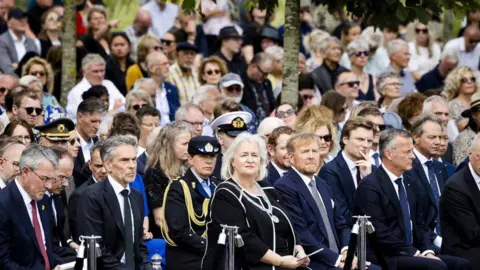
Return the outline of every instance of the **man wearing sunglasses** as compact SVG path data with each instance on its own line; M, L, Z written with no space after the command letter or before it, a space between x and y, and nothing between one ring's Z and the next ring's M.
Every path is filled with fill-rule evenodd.
M480 46L477 45L480 40L480 31L478 25L472 24L465 29L463 36L455 39L451 40L445 44L444 50L451 49L458 53L459 59L458 66L466 66L471 68L475 70L479 70L480 58Z
M48 201L45 195L47 188L51 188L56 179L58 166L58 159L52 149L39 145L33 145L24 150L20 158L20 175L2 191L0 198L0 211L2 215L0 223L0 235L8 236L8 240L2 240L0 246L0 268L4 269L13 268L19 269L23 268L30 269L60 269L59 264L63 263L53 249L52 238L53 233L52 228L53 218Z
M19 163L20 157L25 147L23 143L17 139L13 138L4 138L0 143L0 189L4 188L20 173L19 168Z
M43 109L41 105L41 101L34 91L29 89L24 89L14 95L14 100L12 110L13 115L15 119L20 119L26 121L29 125L33 127L40 124L43 124Z
M343 71L337 75L337 79L335 83L335 91L344 96L346 100L345 102L347 106L346 111L346 115L345 119L348 119L351 111L353 107L359 104L359 101L356 100L359 94L359 90L360 82L357 77L353 72L349 71ZM344 122L340 123L340 127L343 127Z
M12 74L4 74L0 75L0 107L2 114L5 112L5 99L10 90L14 89L18 84L18 78L16 75Z
M62 148L67 149L67 145L69 140L69 135L70 131L74 130L75 127L74 122L67 118L61 118L41 126L36 126L35 129L39 131L40 137L38 143L43 146L50 147L57 146Z
M385 72L392 72L397 74L400 76L400 80L402 84L401 91L401 97L416 91L415 80L411 72L407 70L410 60L410 55L408 43L400 39L396 39L388 43L387 48L387 52L390 59L390 65Z

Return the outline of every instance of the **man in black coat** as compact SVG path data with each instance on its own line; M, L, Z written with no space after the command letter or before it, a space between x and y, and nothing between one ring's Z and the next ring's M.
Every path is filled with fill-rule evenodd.
M477 134L472 143L469 158L470 160L465 167L453 175L445 185L440 201L440 211L441 227L443 238L442 249L442 253L460 257L468 260L472 265L474 269L480 269L480 190L479 186L480 180L480 136Z
M334 85L337 80L337 76L341 73L348 70L339 64L342 55L342 51L341 42L335 37L329 37L322 42L320 46L321 50L325 55L323 64L315 69L312 73L312 77L316 86L322 94L323 94L332 89L334 89Z
M127 269L148 270L152 268L148 260L148 251L143 240L144 232L143 228L144 214L143 199L141 193L129 187L129 183L134 181L136 174L136 160L137 144L136 139L125 135L118 135L109 138L104 141L100 151L103 162L108 175L106 180L90 186L85 189L83 198L84 202L80 205L78 221L82 234L101 236L100 244L104 269Z
M406 130L390 129L382 133L380 139L380 152L383 163L381 167L362 180L356 191L354 203L354 215L369 215L376 232L370 236L367 248L367 260L380 264L383 268L412 270L413 269L471 269L467 260L450 256L435 255L434 246L428 240L428 231L423 220L422 208L414 190L414 182L420 180L410 177L404 173L412 168L412 163L414 158L412 137Z
M290 164L289 157L287 151L287 142L293 133L294 131L288 127L285 126L274 129L268 139L268 143L267 148L270 159L270 161L267 166L267 175L264 179L267 183L273 186L276 181L285 174L287 173L290 168Z

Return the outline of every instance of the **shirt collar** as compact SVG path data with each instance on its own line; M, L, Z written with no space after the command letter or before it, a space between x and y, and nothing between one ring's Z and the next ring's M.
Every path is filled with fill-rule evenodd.
M459 42L459 50L463 52L467 51L466 50L465 41L464 37L460 37L458 38Z
M23 44L26 40L26 39L25 35L22 35L22 39L20 40L19 41L17 37L13 32L13 31L9 29L8 31L14 42L21 42Z
M98 183L100 181L96 179L93 175L92 173L92 178L94 182L94 183Z
M25 204L25 205L29 205L33 199L31 197L20 184L17 179L17 178L14 179L15 183L17 186L20 193Z
M80 134L78 131L78 130L75 129L75 130L80 142L80 145L82 148L88 145L89 144L93 143L93 139L90 139L90 141L88 144L86 141Z
M474 179L477 184L480 184L480 176L474 171L472 166L470 162L469 161L468 165L470 172L472 175Z
M286 170L284 170L278 167L278 166L272 159L271 163L275 169L276 169L280 176L284 176L282 175L288 171Z
M209 183L208 179L204 179L199 176L193 167L191 167L191 170L192 172L199 182L201 185L203 182L207 182L208 185Z
M347 156L345 153L345 151L342 151L342 156L347 164L348 168L351 170L356 169L357 165L349 158Z
M429 159L422 154L415 148L414 147L413 151L415 155L422 165L425 165L426 162L432 160L430 159Z
M395 179L396 180L400 178L403 179L403 175L397 176L388 170L384 165L384 164L381 165L382 167L385 171L392 182L395 183Z
M293 166L290 167L301 177L301 178L304 182L307 187L309 187L310 182L313 180L314 180L314 176L311 178L301 173Z
M6 186L5 181L4 183L3 179L0 179L0 189L4 189Z
M128 184L126 188L125 188L119 183L115 180L109 175L107 177L109 182L112 186L116 195L121 194L121 192L125 189L127 189L129 192L130 195L130 188Z

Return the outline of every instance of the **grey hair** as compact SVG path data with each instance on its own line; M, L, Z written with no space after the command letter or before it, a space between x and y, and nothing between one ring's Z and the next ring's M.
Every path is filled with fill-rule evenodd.
M333 41L337 43L337 44L341 44L340 40L336 37L334 36L330 36L326 38L320 43L319 48L322 52L325 52L328 48L328 43L331 41Z
M33 83L37 84L38 87L39 85L39 89L43 89L43 84L36 76L30 75L26 75L22 77L21 77L19 81L19 85L20 85L24 86L29 87L30 84Z
M446 48L442 51L441 55L440 60L443 61L447 58L449 58L449 60L455 63L458 63L459 61L459 55L457 51L451 48Z
M400 80L400 76L397 74L393 72L385 72L387 73L383 73L377 78L376 82L376 86L377 90L380 94L384 94L384 92L383 91L386 85L386 80L392 78L396 78Z
M266 53L273 59L283 59L284 53L284 49L281 47L277 45L273 46L271 46L265 49L265 53Z
M385 157L385 150L389 149L393 150L396 149L396 140L394 140L398 137L408 138L412 139L412 135L407 131L402 129L388 129L382 132L381 132L379 140L379 152L382 159Z
M183 105L177 109L177 110L175 114L175 121L183 121L187 120L187 114L191 109L195 109L199 111L203 114L203 110L197 105L195 104L190 103Z
M429 114L422 114L413 124L411 130L412 135L415 136L421 136L424 132L424 124L427 122L432 122L436 123L440 125L443 130L444 126L441 120L438 116Z
M141 100L145 101L148 105L153 107L153 103L151 98L149 94L145 91L141 89L137 89L130 91L126 96L125 108L129 111L130 107L135 99L137 100Z
M303 44L305 48L308 52L313 54L318 48L319 50L320 45L325 38L330 37L329 33L319 29L314 29L310 34L306 35L303 39Z
M140 89L141 85L145 83L149 84L155 87L156 87L156 85L155 81L151 78L142 78L138 80L134 83L133 90L137 90Z
M12 77L17 80L19 80L19 78L16 74L12 73L8 73L6 74L1 74L0 77L0 81L7 77Z
M93 156L94 152L98 150L100 151L102 146L103 146L103 141L100 141L100 140L92 146L90 150L90 156Z
M119 146L126 145L130 145L134 147L136 152L138 144L138 140L133 136L129 135L115 135L104 140L102 147L101 145L100 153L102 161L108 160L112 159L116 151L115 151Z
M402 48L406 46L408 49L408 43L405 41L401 39L396 39L391 41L390 41L387 46L387 52L389 57L391 57L391 56Z
M21 171L24 167L28 167L35 171L39 164L46 160L52 164L55 169L58 169L59 163L58 157L53 150L48 147L43 146L38 144L33 144L25 149L20 156L19 165Z
M105 67L106 63L105 60L99 54L95 54L91 53L89 54L88 54L83 58L81 63L83 72L84 71L86 71L90 65L104 65Z
M282 119L275 117L267 117L261 121L257 129L257 134L261 136L266 136L270 135L273 130L277 128L285 125L284 121Z
M266 174L267 156L266 144L264 140L260 136L256 134L254 135L247 132L243 132L237 136L229 148L223 156L222 163L221 173L222 179L226 180L232 178L234 173L232 165L233 160L236 152L243 142L252 142L257 144L259 149L260 162L260 166L258 175L256 180L259 181L265 178Z
M193 97L192 103L197 105L204 101L209 99L209 95L207 94L211 91L214 91L219 92L217 87L214 85L207 84L200 86L195 92L195 93Z
M434 95L429 97L423 102L423 109L422 114L427 114L431 112L431 108L432 109L434 104L442 103L446 105L448 105L448 101L443 97L438 95Z
M350 56L354 54L359 50L364 50L369 51L369 47L368 42L364 39L358 39L349 43L346 50L348 56Z

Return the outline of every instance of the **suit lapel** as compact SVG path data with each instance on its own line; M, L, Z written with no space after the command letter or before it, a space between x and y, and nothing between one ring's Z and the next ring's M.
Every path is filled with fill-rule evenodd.
M436 176L440 191L443 192L443 188L445 184L445 180L448 179L448 174L446 164L437 161L435 162L434 163L436 168L435 172Z
M276 180L280 178L281 176L275 168L272 163L272 161L270 161L267 166L267 168L270 178L274 179Z
M45 211L46 207L51 207L48 203L49 201L45 195L44 197L41 201L37 201L37 207L44 232L45 238L45 243L47 243L47 237L51 235L50 228L51 228L49 225L51 221L50 222L51 215L50 217L49 211Z
M19 62L18 56L16 51L14 42L11 36L7 31L6 33L8 45L8 49L10 53L12 60L12 62Z
M115 222L122 233L125 238L125 229L120 208L118 201L117 196L115 193L113 188L109 182L106 178L102 183L103 183L105 191L104 195L108 206L115 220Z
M355 188L354 180L355 182L356 180L357 179L353 179L351 174L350 169L347 164L343 157L343 156L340 151L336 159L336 163L339 169L338 173L341 173L343 180L343 186L344 186L346 190L345 191L349 195L345 197L350 201L350 198L354 198Z
M143 232L143 219L141 216L141 207L140 202L136 200L132 194L133 191L131 189L130 193L129 198L132 214L133 212L134 224L134 242L136 238L135 235L137 235L137 230L141 228ZM123 226L123 221L122 224Z
M319 184L319 181L325 181L317 177L316 180L316 185L318 190L320 194L328 215L329 221L332 227L333 231L335 231L333 225L335 224L333 218L333 209L331 200L327 199L328 198L332 197L331 196L323 186Z
M480 190L479 190L474 178L473 177L470 171L469 166L467 166L463 169L464 171L464 178L463 178L467 185L470 192L472 196L472 198L475 202L477 206L477 209L480 208Z
M380 185L382 189L387 195L394 208L397 215L396 215L399 221L399 224L405 234L405 227L403 219L403 215L398 195L393 185L394 185L390 179L388 175L383 168L380 169L375 171L375 173L379 174L378 180L379 178L380 180Z
M423 166L420 162L417 157L413 160L413 166L415 173L419 176L421 183L423 187L427 192L429 198L432 204L436 207L435 198L434 200L432 188L429 181L428 177L425 173ZM437 180L439 183L439 178L436 174ZM434 162L434 165L436 168L435 164Z

